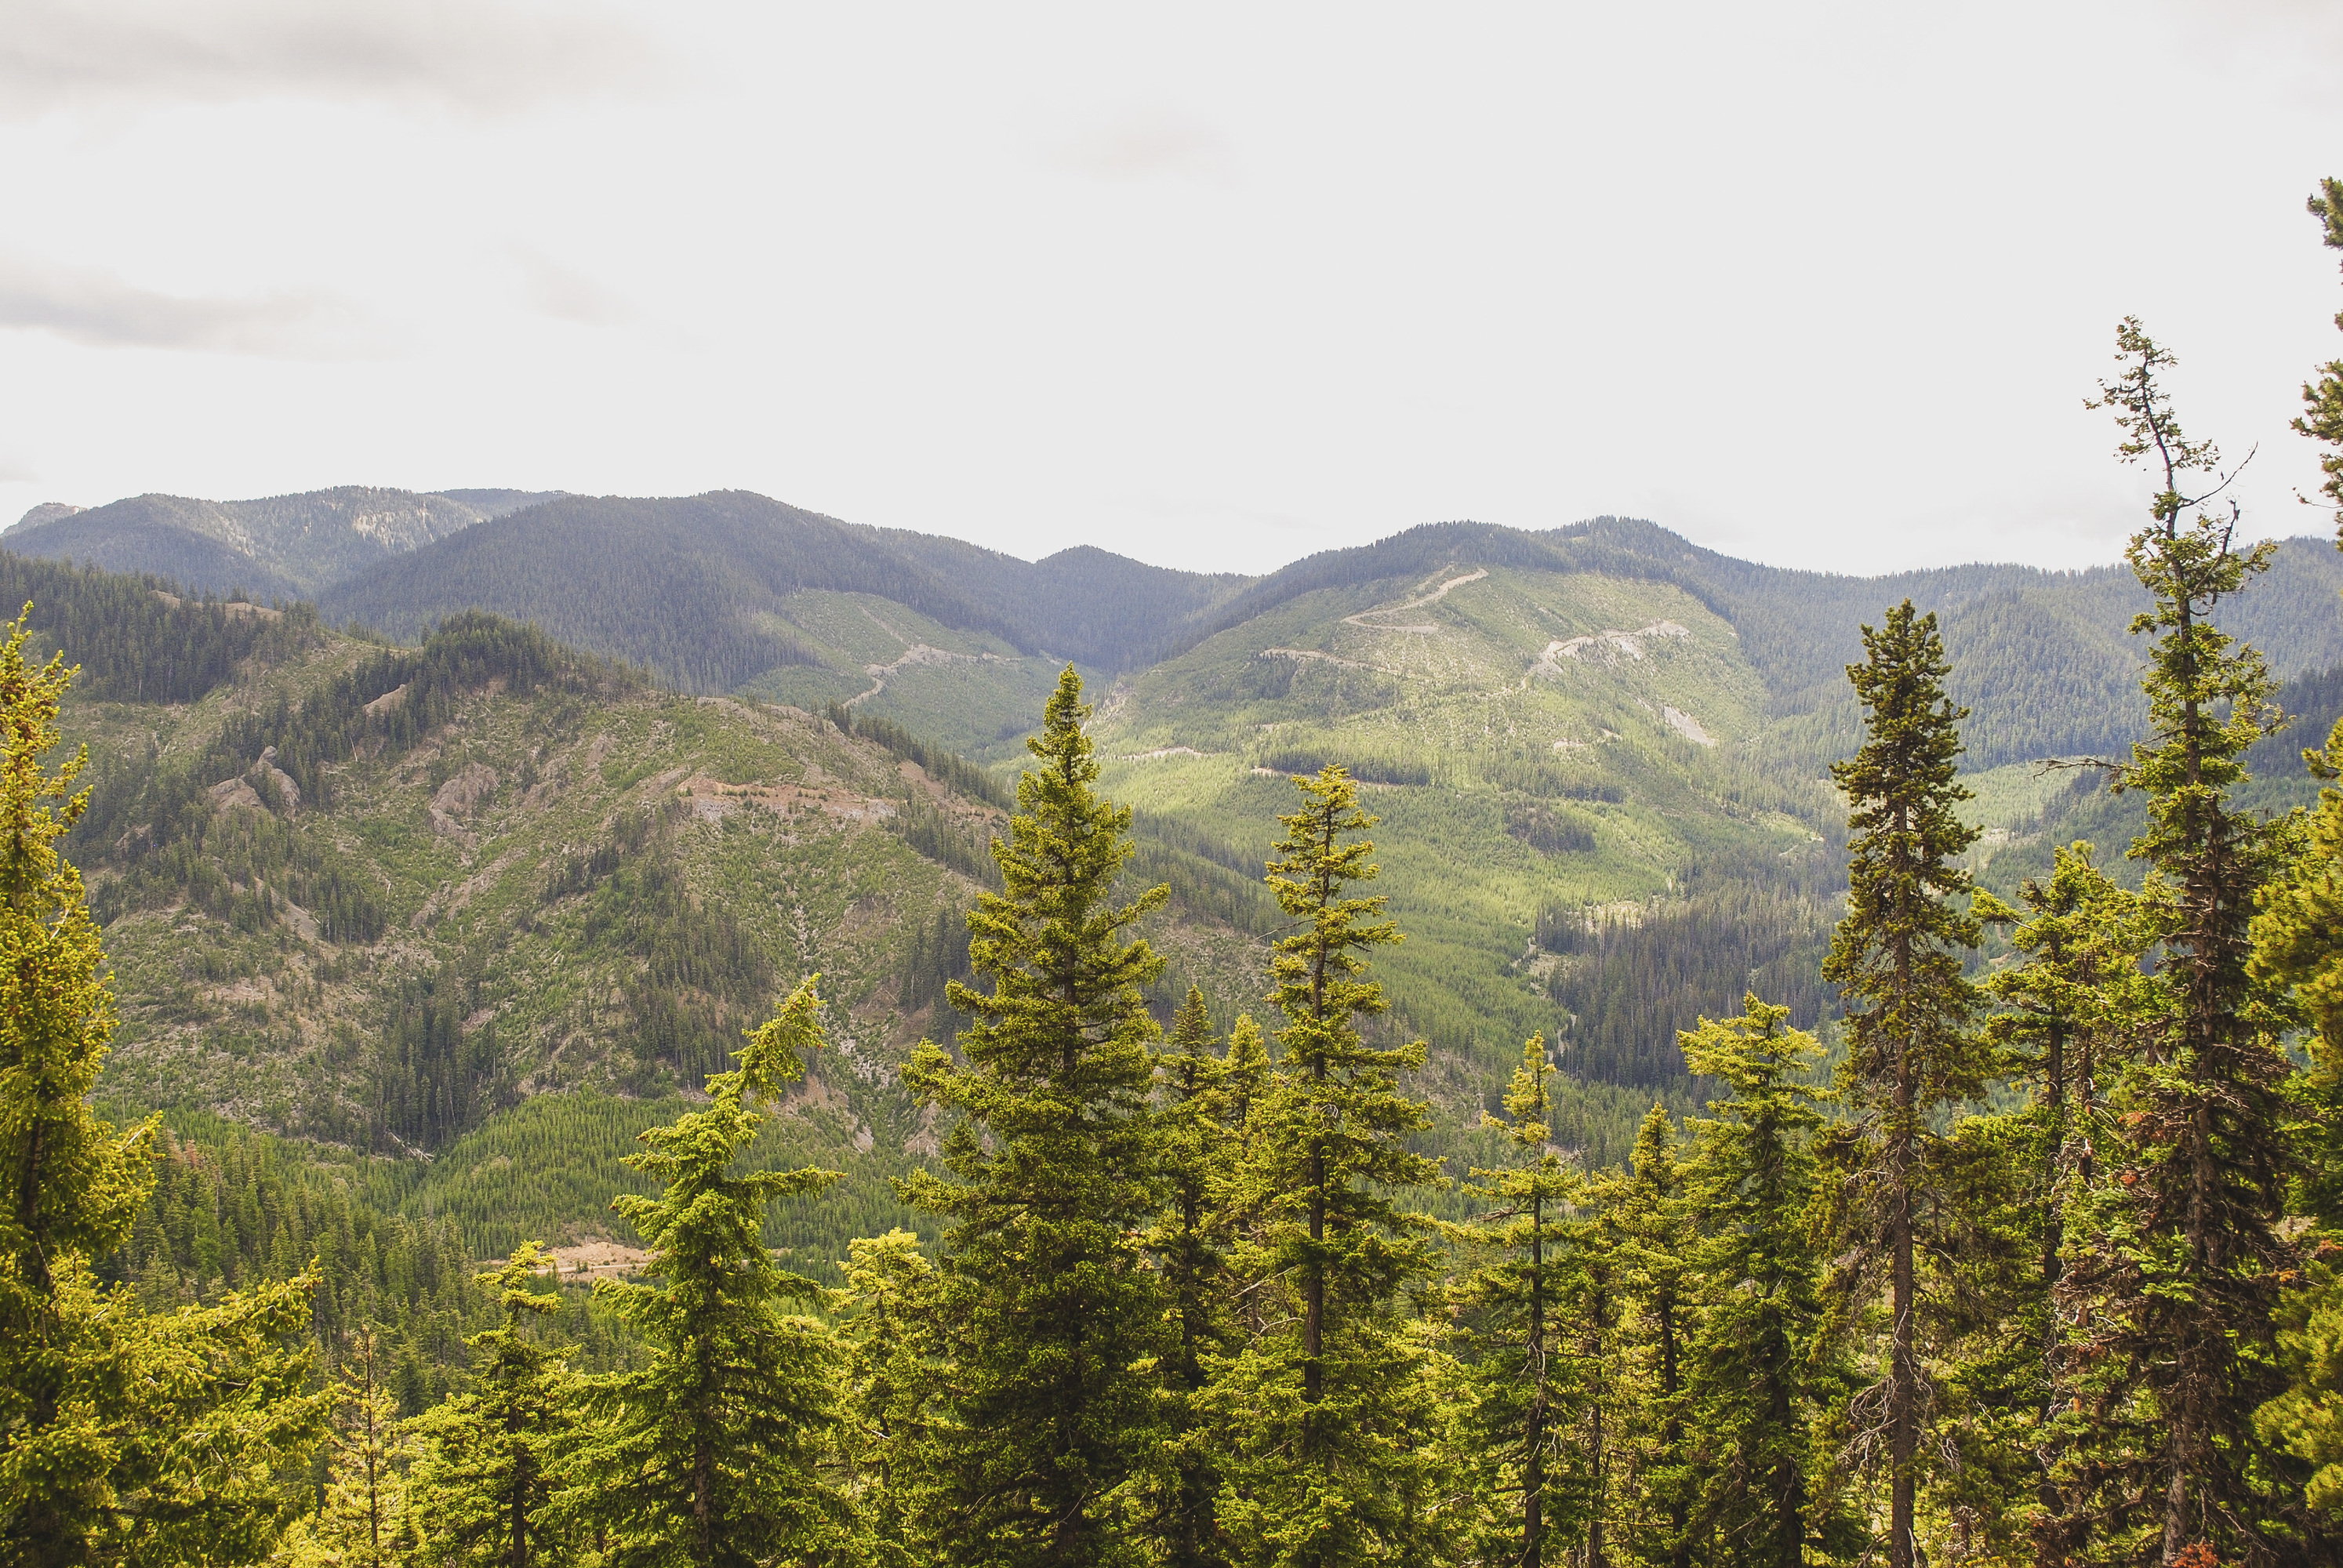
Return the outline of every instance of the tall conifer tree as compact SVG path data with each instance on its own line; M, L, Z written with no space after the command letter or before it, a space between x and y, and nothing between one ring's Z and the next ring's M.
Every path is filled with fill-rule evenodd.
M2329 447L2319 458L2326 477L2321 491L2335 504L2339 548L2343 547L2343 358L2318 366L2315 379L2302 387L2306 412L2293 422L2293 429ZM2308 200L2308 212L2321 226L2325 246L2343 251L2343 180L2328 176ZM2338 329L2343 329L2343 312L2335 317Z
M1227 1120L1227 1065L1217 1054L1205 999L1192 985L1174 1018L1161 1065L1164 1099L1161 1155L1167 1202L1150 1237L1176 1340L1168 1368L1172 1431L1167 1448L1171 1473L1157 1484L1150 1511L1161 1560L1173 1568L1198 1568L1224 1560L1216 1545L1212 1501L1218 1483L1196 1402L1206 1383L1206 1358L1225 1352L1232 1337L1226 1294L1224 1236L1215 1203L1215 1183L1232 1160L1235 1138Z
M928 1477L927 1448L935 1419L934 1268L921 1253L917 1235L897 1228L879 1237L851 1240L840 1302L847 1351L845 1410L838 1440L850 1486L859 1504L860 1561L870 1568L910 1568L934 1560L934 1553L920 1531L931 1511L922 1505L922 1487Z
M1694 1262L1696 1220L1686 1191L1690 1175L1674 1121L1664 1104L1654 1104L1640 1124L1631 1160L1631 1174L1618 1196L1618 1214L1634 1327L1642 1355L1644 1394L1636 1412L1640 1454L1636 1466L1646 1505L1643 1560L1686 1568L1691 1560L1687 1535L1693 1491L1685 1430L1685 1364L1690 1335L1696 1322Z
M1163 966L1134 928L1169 898L1161 886L1119 904L1113 890L1131 850L1128 812L1101 797L1079 677L1069 665L1047 704L1006 839L994 841L1004 890L981 897L969 918L971 964L990 991L951 982L951 1004L976 1020L960 1037L961 1062L923 1040L903 1075L927 1100L957 1117L943 1151L949 1176L922 1174L903 1184L909 1200L948 1219L937 1292L953 1423L938 1431L936 1504L949 1514L937 1537L950 1562L1106 1565L1138 1551L1117 1496L1147 1462L1157 1440L1156 1399L1145 1364L1165 1349L1161 1299L1140 1239L1156 1207L1156 1129L1149 1101L1159 1034L1140 993Z
M1802 1568L1810 1543L1826 1560L1848 1543L1845 1515L1814 1483L1814 1435L1842 1383L1825 1343L1822 1264L1809 1220L1817 1181L1813 1140L1824 1123L1806 1080L1822 1052L1811 1035L1787 1028L1788 1010L1748 996L1742 1017L1701 1022L1678 1037L1692 1072L1719 1081L1729 1095L1692 1123L1695 1151L1687 1167L1687 1200L1702 1219L1694 1261L1704 1312L1688 1348L1686 1393L1695 1493L1688 1533L1694 1560L1738 1568Z
M2142 1046L2114 1088L2118 1179L2091 1191L2085 1218L2094 1244L2077 1261L2075 1292L2087 1307L2077 1356L2106 1369L2098 1396L2106 1410L2068 1503L2089 1523L2096 1550L2148 1552L2168 1565L2199 1547L2226 1562L2279 1563L2306 1553L2294 1459L2260 1440L2251 1415L2280 1390L2273 1322L2282 1281L2299 1271L2298 1250L2283 1233L2289 1159L2288 1064L2279 1041L2290 1020L2285 994L2250 971L2249 920L2288 848L2290 824L2265 822L2228 798L2247 776L2241 755L2279 722L2262 657L2221 633L2208 617L2268 564L2275 546L2236 546L2237 508L2217 518L2203 508L2224 486L2215 448L2184 435L2161 381L2173 360L2130 318L2117 334L2120 373L2094 405L2112 408L2123 435L2117 455L2147 467L2159 487L2127 554L2154 604L2132 627L2153 637L2146 678L2152 732L2115 771L2116 788L2147 797L2148 824L2130 851L2152 868L2145 893L2161 944L2141 1026Z
M336 1407L327 1439L327 1477L323 1503L315 1518L296 1528L289 1557L300 1568L390 1568L415 1559L419 1546L406 1472L412 1447L400 1425L397 1402L389 1387L377 1334L368 1327L353 1335L335 1389Z
M2067 1563L2081 1545L2059 1501L2083 1422L2079 1408L2089 1370L2076 1357L2067 1330L2081 1301L2068 1278L2070 1240L2095 1250L2101 1240L2087 1234L2089 1193L2105 1177L2098 1147L2108 1136L2107 1085L2137 1050L2147 979L2139 966L2155 936L2147 910L2095 864L2093 845L2079 842L2056 849L2049 879L2027 879L2019 889L2022 912L1981 891L1975 905L1981 916L2006 926L2016 960L1992 976L1983 989L2002 1009L1986 1024L1987 1040L2002 1053L2002 1073L2030 1085L2029 1103L2012 1118L2011 1171L2032 1261L2003 1303L2002 1343L1979 1346L1976 1362L1996 1364L2006 1397L2007 1437L2030 1461L2033 1486L2010 1486L2003 1516L2030 1511L2036 1561L2046 1568Z
M1993 1056L1971 1028L1978 1002L1960 954L1979 940L1978 921L1946 900L1967 884L1957 860L1979 835L1956 813L1969 793L1956 782L1960 710L1943 693L1946 665L1934 615L1919 616L1908 599L1890 610L1881 628L1863 628L1866 660L1847 669L1865 714L1866 741L1855 759L1833 765L1833 778L1850 803L1849 912L1838 928L1822 974L1844 990L1845 1056L1838 1092L1850 1115L1825 1141L1834 1181L1829 1212L1841 1260L1836 1287L1850 1303L1868 1303L1883 1287L1887 1305L1881 1382L1856 1395L1851 1434L1858 1457L1885 1467L1889 1493L1887 1560L1892 1568L1913 1568L1921 1433L1930 1399L1922 1321L1931 1258L1947 1261L1953 1250L1933 1198L1952 1152L1936 1123L1943 1109L1982 1095Z
M270 1553L295 1513L289 1473L303 1467L322 1435L333 1393L307 1388L314 1359L307 1341L314 1272L171 1313L142 1314L128 1286L101 1286L91 1265L126 1241L153 1185L154 1122L120 1133L89 1108L117 1017L79 873L57 848L89 800L73 789L81 756L49 773L44 757L59 743L59 708L75 672L59 657L36 668L25 657L30 606L0 638L0 1563L65 1565L100 1561L254 1563Z
M665 1184L658 1198L626 1193L612 1203L649 1244L648 1282L598 1282L596 1287L648 1347L645 1365L593 1381L587 1391L598 1419L586 1424L564 1466L566 1485L556 1503L554 1523L608 1542L605 1561L618 1568L735 1568L825 1562L849 1537L842 1500L820 1471L835 1415L840 1356L832 1335L814 1318L787 1309L819 1302L819 1287L779 1266L762 1241L762 1219L774 1201L826 1189L839 1174L815 1170L739 1173L732 1164L753 1142L765 1119L748 1102L773 1098L805 1071L805 1058L823 1045L815 977L807 978L739 1054L739 1067L708 1081L709 1105L640 1135L644 1148L626 1162Z
M1251 1218L1252 1233L1234 1262L1259 1332L1218 1366L1206 1399L1221 1433L1224 1481L1219 1514L1243 1563L1326 1565L1379 1559L1415 1561L1454 1520L1441 1500L1432 1353L1409 1322L1403 1292L1433 1271L1423 1222L1397 1207L1392 1193L1437 1179L1437 1162L1407 1149L1405 1137L1428 1124L1423 1103L1401 1093L1397 1075L1423 1065L1424 1041L1371 1047L1358 1026L1389 1006L1379 984L1366 978L1368 950L1400 940L1380 898L1352 897L1350 887L1377 875L1353 782L1340 766L1296 780L1304 802L1284 823L1267 879L1296 928L1275 945L1272 994L1286 1020L1272 1081L1250 1106L1246 1161L1231 1201Z
M558 1312L561 1297L530 1289L551 1261L533 1241L519 1246L499 1268L476 1276L476 1282L494 1292L499 1315L496 1325L466 1339L471 1353L471 1387L424 1412L415 1432L426 1446L413 1479L429 1550L435 1562L477 1568L523 1568L560 1550L547 1516L555 1484L555 1456L568 1430L576 1381L565 1367L566 1352L538 1342L528 1332L529 1322Z
M2265 978L2290 987L2313 1026L2313 1070L2303 1088L2326 1139L2301 1197L2329 1246L2343 1241L2343 790L2331 787L2343 774L2343 721L2338 721L2323 748L2303 753L2314 776L2326 781L2299 851L2280 881L2264 891L2264 910L2254 924L2257 970ZM2288 1315L2294 1320L2282 1338L2293 1386L2257 1417L2264 1435L2319 1467L2309 1484L2308 1500L2315 1507L2343 1514L2343 1271L2323 1262L2313 1267L2320 1287ZM2303 390L2307 413L2294 422L2295 430L2324 444L2325 495L2335 504L2338 549L2343 548L2343 358L2324 364ZM2308 204L2328 246L2343 251L2343 180L2328 178Z
M1578 1513L1564 1481L1585 1483L1559 1473L1560 1434L1575 1402L1574 1347L1567 1343L1573 1241L1584 1227L1573 1212L1584 1183L1552 1144L1551 1064L1543 1036L1531 1037L1504 1097L1503 1119L1484 1113L1483 1126L1501 1131L1522 1162L1500 1169L1471 1171L1472 1196L1491 1205L1463 1240L1491 1255L1459 1282L1457 1306L1461 1332L1469 1338L1476 1398L1469 1430L1488 1474L1487 1490L1493 1499L1519 1499L1499 1509L1502 1561L1534 1568L1548 1561L1548 1537L1556 1517Z

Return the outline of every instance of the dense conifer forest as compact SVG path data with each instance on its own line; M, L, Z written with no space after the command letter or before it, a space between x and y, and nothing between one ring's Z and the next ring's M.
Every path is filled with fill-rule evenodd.
M2057 683L1967 650L2058 606L1993 592L1940 614L1904 597L1855 611L1836 679L1765 688L1796 759L1828 743L1829 830L1797 827L1811 781L1721 758L1700 718L1666 707L1677 754L1604 750L1622 735L1460 759L1276 722L1234 775L1277 824L1250 844L1211 811L1137 810L1108 786L1198 747L1106 755L1107 708L1136 698L1057 672L1014 780L858 702L761 717L728 699L652 699L649 677L485 612L449 614L414 648L328 633L312 609L182 595L171 584L0 555L0 585L30 605L0 655L0 1559L28 1564L1493 1564L1736 1568L1946 1563L2312 1568L2343 1553L2343 676L2279 678L2237 616L2293 564L2243 536L2222 457L2175 412L2167 349L2127 319L2099 400L2156 495L2128 552L2130 640ZM186 1103L151 1113L107 1072L128 1026L105 945L133 919L204 919L246 939L221 980L323 990L345 965L385 964L377 1027L282 1037L256 984L243 1055L342 1072L353 1089L289 1137ZM471 815L499 789L544 811L557 766L607 789L508 907L545 990L572 952L610 960L554 1010L528 1012L478 939L434 966L412 955L491 881ZM1454 955L1464 916L1409 887L1468 819L1518 868L1578 868L1580 897L1543 900L1498 972L1401 993L1411 941ZM305 828L347 792L412 776L432 853L462 856L414 910ZM1212 580L1172 606L1197 649L1262 607L1455 559L1438 528L1291 568L1282 588ZM795 954L860 968L788 970L749 900L723 898L685 839L754 857L845 821L862 862L791 864ZM196 730L97 759L65 745L69 698L126 712L201 705L255 668L321 649L338 661L297 700L253 682ZM1607 855L1689 778L1736 832L1665 870L1667 899L1602 898ZM1501 541L1476 558L1567 548L1624 596L1696 593L1632 557L1635 526L1607 519L1562 541ZM1281 644L1164 678L1182 698L1239 670L1379 702L1337 654ZM2033 709L2087 701L2089 753L2023 780L2000 767L2055 728ZM2304 388L2343 543L2343 359ZM674 768L584 734L589 712L632 701L650 735L715 747ZM1696 629L1659 619L1548 646L1619 663ZM1981 816L1980 790L2005 791L2056 841L2029 860ZM450 739L493 697L509 729L504 772ZM1744 606L1755 663L1791 668L1806 647ZM640 1248L555 1246L587 1211L608 1211ZM604 1015L623 1018L626 1050L563 1070ZM2343 251L2343 181L2312 201L2328 244ZM942 565L896 585L947 606ZM499 1033L547 1018L540 1054ZM923 1031L897 1060L880 1020ZM287 961L296 910L316 966ZM752 793L772 821L729 825Z

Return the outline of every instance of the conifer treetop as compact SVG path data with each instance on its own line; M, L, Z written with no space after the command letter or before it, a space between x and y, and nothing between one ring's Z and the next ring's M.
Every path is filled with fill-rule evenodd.
M2330 449L2320 456L2319 463L2326 477L2320 489L2334 505L2338 548L2343 548L2343 359L2335 359L2318 367L2315 379L2305 384L2301 392L2307 412L2292 420L2293 430L2325 445ZM2324 178L2307 204L2309 214L2321 225L2324 246L2343 251L2343 179ZM2343 311L2335 317L2338 329L2343 329Z

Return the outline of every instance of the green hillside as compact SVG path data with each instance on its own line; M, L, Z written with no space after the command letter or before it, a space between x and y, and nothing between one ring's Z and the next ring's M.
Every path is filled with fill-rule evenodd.
M356 486L258 499L222 502L152 493L89 508L37 508L5 536L8 549L46 558L69 558L118 571L152 572L200 590L280 598L308 598L381 560L406 553L546 496L526 492L479 489L434 495Z

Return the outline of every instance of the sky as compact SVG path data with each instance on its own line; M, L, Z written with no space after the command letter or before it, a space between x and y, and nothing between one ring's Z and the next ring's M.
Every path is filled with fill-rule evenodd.
M1604 512L1649 518L1704 546L1776 564L1861 573L1986 558L2070 568L2115 559L2151 487L2115 460L2108 417L2083 407L2130 313L2180 357L2171 384L2184 423L2235 460L2252 531L2323 533L2314 447L2288 430L2307 374L2342 353L2343 276L2303 204L2343 160L2343 5L2281 0L1962 5L799 5L588 0L8 0L0 36L0 513L155 491L230 499L347 484L671 495L743 487L851 521L950 534L1030 558L1085 542L1171 567L1252 572L1435 519L1549 528Z

